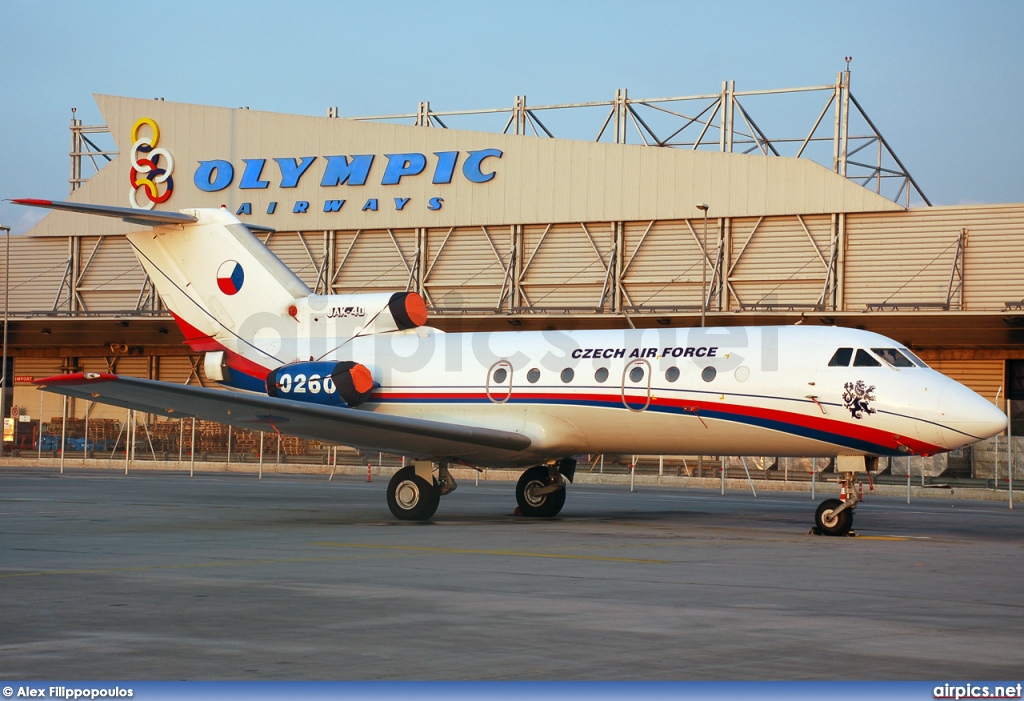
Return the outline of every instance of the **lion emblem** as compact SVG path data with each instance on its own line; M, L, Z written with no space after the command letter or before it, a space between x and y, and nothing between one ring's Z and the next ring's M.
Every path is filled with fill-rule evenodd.
M863 381L859 380L855 383L848 381L845 385L845 389L843 396L845 407L850 411L852 416L857 419L862 419L865 412L870 415L876 413L876 409L870 407L869 402L876 400L876 397L872 394L875 390L875 385L867 386Z

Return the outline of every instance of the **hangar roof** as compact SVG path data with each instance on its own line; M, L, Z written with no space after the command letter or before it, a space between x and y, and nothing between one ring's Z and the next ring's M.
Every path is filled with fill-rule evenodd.
M903 210L899 205L811 161L784 157L685 150L407 126L98 95L97 100L120 155L70 196L71 201L172 210L223 205L249 223L285 230L336 230L681 219L700 216L694 205L708 202L712 218ZM122 233L136 227L114 221L53 211L30 231L30 235L98 235Z

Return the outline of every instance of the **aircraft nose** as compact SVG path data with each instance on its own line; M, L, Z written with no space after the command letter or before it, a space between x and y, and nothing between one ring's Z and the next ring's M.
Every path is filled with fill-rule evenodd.
M942 416L942 423L964 435L961 445L968 445L977 441L986 439L1001 433L1007 429L1007 417L997 406L968 388L956 382L951 382L944 390L940 398L939 409Z

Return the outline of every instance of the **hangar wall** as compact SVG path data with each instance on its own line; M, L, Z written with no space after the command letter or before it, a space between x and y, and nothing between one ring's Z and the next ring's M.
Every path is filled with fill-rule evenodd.
M813 321L876 327L909 314L928 321L930 331L894 333L932 361L960 352L948 371L994 400L998 360L1020 357L1020 339L1014 334L1024 294L1024 258L1016 241L1024 225L1024 204L916 209L900 212L714 219L708 221L709 324L791 323L794 314L813 315ZM276 232L262 235L268 246L312 288L322 292L370 292L412 288L424 294L434 323L443 327L455 320L506 325L510 319L529 323L598 324L652 323L656 318L689 325L700 306L702 219L685 220L337 231ZM32 357L64 320L93 320L97 328L115 318L167 318L125 238L116 235L11 239L10 312L21 322L32 321L39 334L12 348L14 356ZM180 355L183 349L149 348L146 355ZM975 361L987 379L978 380L969 368ZM969 336L951 337L957 328L969 328Z
M658 221L553 223L545 225L281 232L261 235L271 249L309 285L320 291L350 292L414 288L424 294L433 313L540 312L551 309L596 312L662 313L700 308L702 219ZM768 307L799 310L848 312L875 311L1014 312L1024 298L1024 260L1018 241L1024 225L1024 204L914 209L903 212L845 215L845 231L838 228L835 215L710 219L708 231L708 277L718 275L709 310L734 312L757 311ZM123 236L11 238L10 311L20 314L126 312L155 308L146 277Z
M846 128L837 103L833 170L769 155L772 144L756 135L757 155L733 153L732 131L722 133L720 154L627 146L623 126L635 107L622 91L614 103L615 144L527 138L519 123L513 136L377 125L118 98L100 98L120 139L140 111L156 116L181 164L217 153L227 133L241 143L272 130L295 139L258 140L257 156L272 145L283 153L327 155L353 133L364 151L381 154L399 148L428 154L444 147L464 155L474 148L501 146L503 196L482 196L472 183L458 181L444 219L398 213L360 218L350 206L344 219L287 217L265 222L281 229L262 236L270 248L312 288L323 293L417 290L427 299L432 324L450 330L523 328L695 325L706 293L709 325L820 323L869 328L899 339L936 367L994 401L1005 400L1005 361L1024 357L1024 256L1017 240L1024 225L1024 204L905 208L847 179ZM40 394L22 380L74 369L109 371L176 382L203 382L197 359L185 346L122 234L130 225L60 213L48 216L29 237L11 238L10 297L3 301L13 317L11 355L15 356L15 402L30 413L38 410ZM89 181L73 176L73 199L121 203L125 167L110 165ZM258 191L224 191L233 209L248 198L258 214L275 192L272 185ZM210 205L209 193L181 193L172 208ZM90 416L118 418L121 411L95 405ZM876 134L880 161L871 176L882 189L881 136ZM837 78L833 99L849 90L849 75ZM708 220L692 215L697 201L709 202ZM409 192L423 199L433 192L420 180ZM719 105L732 105L737 96L724 86ZM197 136L195 123L221 124ZM701 147L700 139L687 145L659 141L658 146ZM43 414L48 420L54 400L43 398ZM912 178L900 172L908 198ZM431 115L419 115L417 125L428 126ZM288 228L294 223L335 225ZM533 119L523 102L520 117ZM521 199L532 191L537 203Z

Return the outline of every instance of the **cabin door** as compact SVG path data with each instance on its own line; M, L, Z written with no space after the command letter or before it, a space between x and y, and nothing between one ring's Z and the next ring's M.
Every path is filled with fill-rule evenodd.
M623 404L628 409L635 412L645 411L649 407L651 400L651 379L652 369L650 363L645 359L634 359L625 366L622 377L621 394Z
M488 398L493 402L499 404L507 402L511 396L512 390L512 383L513 369L511 364L506 360L499 360L490 367L487 374L485 389Z

